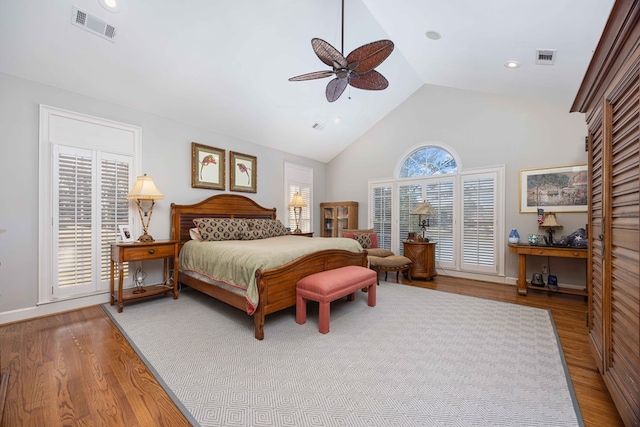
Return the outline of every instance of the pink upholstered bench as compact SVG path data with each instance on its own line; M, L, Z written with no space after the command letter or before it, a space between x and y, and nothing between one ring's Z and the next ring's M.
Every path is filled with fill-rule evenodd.
M346 266L335 269L312 274L297 282L296 295L296 323L301 324L306 323L306 303L310 300L319 302L319 332L325 334L329 332L330 316L330 303L343 297L347 296L349 301L354 301L356 290L368 288L368 305L372 307L376 306L376 291L377 273L367 268L359 266Z

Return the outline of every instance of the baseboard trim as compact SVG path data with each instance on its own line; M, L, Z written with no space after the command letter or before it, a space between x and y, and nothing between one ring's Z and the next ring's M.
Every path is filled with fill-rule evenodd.
M79 298L56 301L16 310L4 312L0 313L0 325L17 322L34 318L46 316L82 308L89 306L102 304L110 301L109 292L96 295L91 295Z

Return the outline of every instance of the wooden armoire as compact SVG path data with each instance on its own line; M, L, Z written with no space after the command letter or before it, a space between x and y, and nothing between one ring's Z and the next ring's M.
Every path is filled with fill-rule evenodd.
M616 0L610 16L571 110L585 113L588 127L587 143L588 147L590 184L588 226L589 240L588 271L589 319L589 339L594 359L626 426L640 426L640 230L640 199L639 195L640 177L640 0Z

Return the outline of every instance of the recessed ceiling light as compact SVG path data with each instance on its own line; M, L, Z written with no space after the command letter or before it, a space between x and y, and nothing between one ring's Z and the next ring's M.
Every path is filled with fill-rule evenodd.
M335 124L339 124L341 122L342 118L339 116L338 116L334 118L334 122Z
M110 12L116 13L120 11L121 9L121 4L123 0L98 0L98 3L106 10Z
M431 30L430 30L425 33L427 38L431 39L432 40L438 40L441 38L441 34L439 32Z
M515 69L520 67L520 63L516 61L506 61L504 65L505 67L511 69Z

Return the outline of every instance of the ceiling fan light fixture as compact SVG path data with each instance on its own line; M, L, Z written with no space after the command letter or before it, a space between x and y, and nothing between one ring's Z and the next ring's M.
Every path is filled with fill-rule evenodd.
M326 98L330 102L336 101L342 94L348 85L365 90L382 90L388 87L388 80L374 69L384 61L392 52L395 44L389 40L380 40L366 44L354 50L345 57L343 53L324 40L314 37L311 41L312 49L321 61L333 69L322 71L318 71L289 78L288 81L303 81L335 76L328 84L325 91ZM344 0L342 0L342 49L344 45Z

